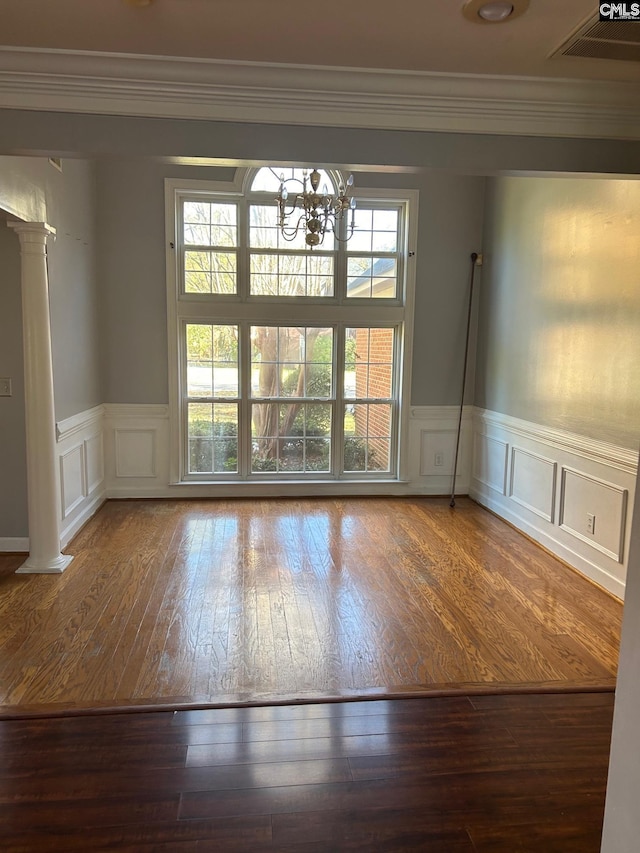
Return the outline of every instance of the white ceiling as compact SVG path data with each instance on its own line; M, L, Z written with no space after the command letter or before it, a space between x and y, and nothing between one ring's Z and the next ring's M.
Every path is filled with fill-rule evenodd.
M588 0L531 0L527 13L511 22L494 25L477 25L461 16L462 0L327 0L315 5L297 0L153 0L149 6L134 6L120 0L0 0L0 44L5 46L193 58L431 72L637 81L640 77L640 64L607 60L549 57L566 39L596 13L598 4Z

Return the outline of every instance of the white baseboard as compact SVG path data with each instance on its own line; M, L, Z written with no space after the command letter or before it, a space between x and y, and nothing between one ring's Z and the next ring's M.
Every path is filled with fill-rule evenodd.
M28 537L0 537L0 553L28 553L29 549L29 541Z
M90 519L108 498L104 490L84 503L80 511L74 515L74 520L62 529L60 536L60 548L64 549L78 532Z

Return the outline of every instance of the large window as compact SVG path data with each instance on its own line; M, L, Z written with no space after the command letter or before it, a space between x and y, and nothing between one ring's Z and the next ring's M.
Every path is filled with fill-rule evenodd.
M174 481L397 479L401 475L403 402L408 385L401 366L406 363L408 290L407 276L409 199L385 193L356 193L355 230L350 240L326 238L320 246L309 250L302 234L288 242L278 228L275 198L279 182L272 169L261 169L248 176L247 185L235 189L170 182L169 229L172 263L169 284L170 346L174 443ZM333 174L323 171L323 183L331 190ZM298 177L299 170L290 170L286 177Z

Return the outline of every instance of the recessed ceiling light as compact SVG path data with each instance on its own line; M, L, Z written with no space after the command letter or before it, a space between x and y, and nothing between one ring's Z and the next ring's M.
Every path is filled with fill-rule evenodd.
M480 7L478 11L478 15L485 20L493 22L500 22L512 15L514 8L512 3L504 2L490 2L485 5Z
M503 2L499 0L469 0L463 7L462 11L464 16L468 19L476 23L489 24L499 23L509 21L523 14L527 9L529 5L529 0L514 0L511 2Z

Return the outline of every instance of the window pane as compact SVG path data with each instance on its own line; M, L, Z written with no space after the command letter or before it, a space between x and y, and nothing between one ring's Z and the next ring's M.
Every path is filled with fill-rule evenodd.
M358 298L395 298L397 291L397 259L390 257L349 257L348 262L347 296Z
M238 397L238 348L237 343L238 327L228 325L188 324L186 328L187 350L187 392L189 397Z
M189 473L222 473L237 472L237 447L238 425L237 404L189 403L188 411Z
M185 223L184 230L184 243L190 245L210 245L210 229L209 225L197 224L191 224Z
M391 406L387 404L357 404L346 406L344 416L344 433L345 437L344 454L344 471L349 472L357 472L376 471L385 472L390 470L391 424Z
M333 347L333 330L329 328L254 326L251 330L252 351L251 362L251 382L252 396L261 398L284 397L331 397L333 385L332 351Z
M273 203L269 205L251 205L249 219L250 228L249 241L250 247L256 249L281 249L289 250L293 249L308 250L305 240L305 232L302 226L294 237L286 239L280 231L278 207ZM297 220L293 217L292 222L294 227Z
M398 210L375 210L373 214L372 249L375 252L396 252L398 241Z
M322 297L333 296L333 255L304 255L251 253L250 261L250 295L274 295L286 297L306 296L313 297Z
M394 332L393 328L347 328L345 332L345 365L344 386L346 399L390 399L393 395L393 366Z
M210 203L202 201L185 201L183 207L183 215L185 223L203 223L208 225L210 222Z
M252 408L252 472L329 472L331 463L331 416L332 408L330 404L277 403L277 402L254 404Z
M213 203L205 202L185 201L183 207L184 229L184 243L192 245L204 245L226 247L237 247L237 206L232 203Z
M231 294L236 292L237 285L236 252L192 251L188 249L185 253L185 292L200 292L220 294Z

